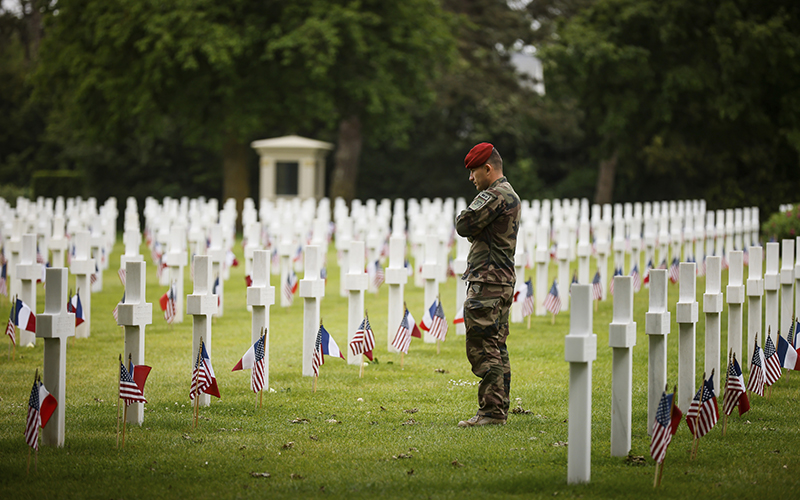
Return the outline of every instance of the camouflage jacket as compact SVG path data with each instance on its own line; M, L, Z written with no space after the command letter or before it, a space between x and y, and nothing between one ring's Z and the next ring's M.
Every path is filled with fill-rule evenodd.
M514 264L521 208L520 199L506 178L502 177L490 185L486 190L479 192L468 208L456 217L456 232L472 242L467 262L467 269L461 278L468 281L513 285L516 279Z

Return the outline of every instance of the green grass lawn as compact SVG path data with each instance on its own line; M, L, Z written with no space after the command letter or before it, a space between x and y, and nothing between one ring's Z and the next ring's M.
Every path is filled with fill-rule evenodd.
M730 418L725 438L719 425L701 440L698 458L690 461L691 436L683 423L667 453L662 487L654 492L647 426L647 339L643 329L649 294L645 288L634 297L638 333L634 356L632 458L610 458L611 350L608 346L608 328L612 315L612 300L604 301L594 315L594 331L598 337L598 352L593 372L592 473L590 484L567 485L568 397L568 364L564 360L564 338L569 328L569 313L561 313L552 326L549 317L534 317L529 330L526 324L512 324L508 343L512 366L512 402L531 413L511 414L505 427L461 429L456 422L475 414L477 389L464 354L464 339L451 330L437 355L436 346L414 339L402 370L399 355L387 353L387 285L365 299L377 340L376 362L365 367L363 377L343 360L327 358L314 394L311 378L301 376L302 298L289 308L271 307L269 393L263 394L263 408L257 409L257 396L250 391L249 372L229 371L249 347L250 329L243 265L233 269L225 287L225 316L213 320L212 361L223 398L200 410L199 428L192 429L192 407L188 397L193 357L191 350L191 315L182 324L166 325L157 300L167 289L157 285L154 266L148 266L147 301L154 304L154 324L146 329L146 364L153 367L145 392L148 399L143 426L128 426L124 451L116 448L118 357L123 349L123 333L110 314L123 292L116 274L122 244L118 244L105 277L105 289L93 297L91 338L70 340L67 360L66 431L64 449L39 448L38 471L26 476L28 449L23 437L29 392L35 370L42 367L43 348L18 349L16 362L0 356L0 498L210 498L462 498L553 497L794 498L800 485L800 374L789 374L776 384L769 399L753 396L751 412ZM338 269L331 246L328 284L321 308L324 324L342 349L346 349L347 301L339 296ZM679 287L670 284L669 384L677 383L677 327L674 310ZM418 320L423 315L423 290L408 285L405 299ZM702 310L697 329L697 378L701 382L704 354L704 323ZM451 278L440 289L447 316L452 319L456 282ZM726 350L727 306L722 316L722 349ZM38 311L44 310L44 294L39 286ZM697 288L701 304L705 283L700 278ZM241 246L234 250L243 263ZM186 292L192 293L187 271ZM271 477L252 477L265 471Z

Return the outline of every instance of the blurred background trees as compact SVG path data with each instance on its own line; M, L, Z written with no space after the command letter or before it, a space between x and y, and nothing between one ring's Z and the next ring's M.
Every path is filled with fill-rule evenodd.
M710 208L759 205L766 216L794 197L800 146L800 5L787 0L667 0L408 0L403 2L328 0L267 1L149 0L4 0L0 12L0 197L30 194L31 179L37 171L68 170L83 177L86 195L107 196L257 196L258 159L249 145L252 140L294 133L335 143L337 150L329 157L327 193L347 197L471 196L474 192L461 163L467 150L477 142L492 141L504 157L507 174L522 197L586 197L596 202L706 198ZM544 66L544 82L528 70L537 62Z

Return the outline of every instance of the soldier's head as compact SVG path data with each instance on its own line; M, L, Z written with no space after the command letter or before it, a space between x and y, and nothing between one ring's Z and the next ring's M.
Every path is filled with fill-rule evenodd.
M472 148L465 158L465 167L470 171L469 180L476 186L477 190L481 191L487 188L496 180L503 176L503 164L502 159L499 153L490 143L480 143Z

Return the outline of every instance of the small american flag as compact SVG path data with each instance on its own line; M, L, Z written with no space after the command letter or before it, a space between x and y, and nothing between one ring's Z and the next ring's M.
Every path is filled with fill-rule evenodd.
M670 282L674 283L678 283L680 278L679 271L679 261L677 257L673 258L673 259L668 271Z
M376 260L370 263L367 267L367 272L370 277L371 282L376 291L378 290L385 280L385 274L383 269L380 264L380 260Z
M764 363L764 359L763 352L756 342L754 342L754 347L753 356L751 360L749 380L748 379L747 390L753 392L759 396L763 396L763 391L765 382Z
M375 343L374 333L371 328L368 318L365 316L364 320L363 320L350 343L350 349L353 355L357 355L362 354L366 355L368 359L373 360L372 350L374 349Z
M735 407L739 405L739 414L741 415L749 410L750 406L744 383L742 372L737 360L734 357L728 366L727 377L725 392L723 399L723 410L726 415L730 415Z
M165 294L160 298L159 303L161 308L164 312L164 317L168 324L172 324L177 313L176 302L177 295L175 282L173 282Z
M10 316L7 324L6 333L10 338L13 345L16 345L15 332L15 323L16 323L14 315L16 308L12 305L10 312Z
M38 439L41 415L40 410L40 394L39 387L42 383L35 380L30 394L25 433L24 432L26 443L33 449L38 450Z
M632 277L632 286L634 293L640 292L641 288L641 280L638 265L634 265L634 267L632 268L630 276Z
M672 437L675 433L682 416L680 409L673 405L674 394L669 394L663 393L657 411L654 423L650 448L650 452L653 459L658 463L663 462L668 447Z
M263 389L265 378L265 366L266 362L265 355L265 336L261 336L254 345L255 359L251 374L251 388L255 394Z
M532 278L529 278L525 283L526 296L522 304L522 311L523 317L529 316L533 313L534 309L534 299L532 282Z
M561 306L561 301L559 295L557 283L555 279L548 294L543 303L545 309L551 313L551 314L556 315L560 312Z
M409 318L409 310L406 308L401 322L391 345L403 353L407 353L410 345L412 326L410 325Z
M208 394L213 395L219 398L220 395L212 365L204 343L201 338L198 352L198 356L196 359L192 376L192 382L190 390L190 399L194 400L195 394Z
M440 300L437 298L435 302L435 308L432 314L432 321L429 333L435 338L441 341L445 341L448 328L448 326Z
M764 354L766 368L765 373L765 382L766 386L771 386L781 378L781 363L774 344L768 333L765 343Z
M786 339L789 345L792 346L794 345L793 336L794 331L795 327L795 321L791 321L790 324L789 330L787 334L787 338Z
M719 417L717 402L713 387L713 370L711 376L706 380L693 399L686 417L687 423L692 434L701 437L708 433L714 426L717 422Z
M127 286L126 285L126 269L121 267L118 271L118 276L123 287Z
M598 270L595 275L592 281L592 296L593 300L601 300L603 292L599 270Z
M90 284L93 286L98 279L99 269L96 263L95 264L95 272L90 275Z
M126 368L122 362L120 362L120 373L119 394L119 398L123 399L127 405L134 403L145 403L147 402L140 387L135 382L131 374ZM133 365L131 365L131 369L133 369Z
M795 329L794 331L795 333L793 341L788 343L793 346L796 349L800 348L800 321L796 317L795 320Z

